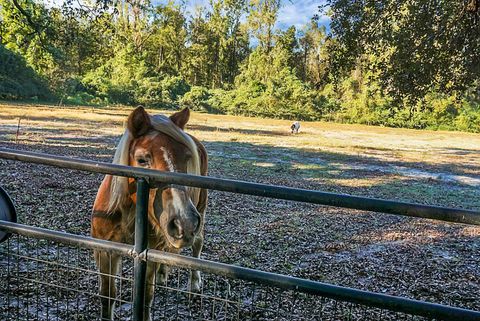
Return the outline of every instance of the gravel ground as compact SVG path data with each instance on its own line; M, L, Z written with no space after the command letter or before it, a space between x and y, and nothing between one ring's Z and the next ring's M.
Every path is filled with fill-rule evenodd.
M471 226L299 203L212 191L207 213L206 236L203 258L350 287L466 308L480 310L480 228ZM437 164L420 159L388 158L381 149L363 146L350 153L280 145L291 136L269 129L256 131L241 123L225 132L219 126L213 135L211 128L194 122L191 127L194 134L204 141L210 156L210 175L280 185L410 201L480 210L480 192L477 185L470 183L480 179L479 149L462 148L462 154L470 157L468 162L459 156L458 162L451 154L444 156L439 152L437 157L445 161ZM0 160L1 184L15 200L20 222L88 236L90 221L90 210L101 179L101 175ZM0 147L5 147L110 162L126 110L83 110L99 117L84 119L78 110L63 111L67 116L55 118L55 112L47 108L51 115L44 117L23 117L18 144L15 144L16 119L10 106L2 106L0 114L5 121L0 127ZM331 319L369 319L355 314L336 316ZM400 166L408 171L378 170L379 165L390 168ZM445 179L446 175L468 177L470 181ZM433 173L435 175L411 175L411 170ZM370 139L375 138L375 133L364 132ZM341 135L341 129L329 134Z

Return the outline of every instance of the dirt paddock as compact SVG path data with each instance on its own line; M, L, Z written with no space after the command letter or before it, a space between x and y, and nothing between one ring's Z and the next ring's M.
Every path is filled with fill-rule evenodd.
M480 227L298 203L211 191L207 213L206 236L203 258L340 285L455 306L480 310ZM289 121L271 120L194 113L186 130L204 142L210 157L210 175L264 183L445 206L480 210L480 135L467 133L422 131L324 123L302 122L299 134L290 135ZM0 146L107 162L111 161L125 119L131 108L56 107L2 103L0 107ZM15 200L20 222L88 236L91 208L102 175L56 169L32 164L0 160L1 184ZM17 144L16 135L19 118L20 127Z

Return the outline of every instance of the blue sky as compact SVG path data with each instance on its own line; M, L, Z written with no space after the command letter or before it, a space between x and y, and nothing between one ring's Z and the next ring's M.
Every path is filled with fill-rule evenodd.
M325 4L325 0L283 0L281 9L280 10L276 27L281 29L285 29L293 25L298 29L299 29L308 22L314 14L319 14L318 6ZM196 5L208 6L210 0L185 0L188 12L193 13ZM320 18L320 24L325 25L328 30L330 18L322 14ZM52 5L61 3L65 0L42 0L46 3ZM167 3L169 0L152 0L153 4ZM176 0L174 1L180 2L180 0Z
M314 14L319 14L318 6L324 4L326 1L304 0L283 0L282 6L278 16L277 28L285 29L293 25L299 29L301 26L306 24ZM186 0L188 12L193 13L196 5L208 6L209 0ZM328 27L329 23L329 18L324 15L320 17L320 23ZM154 0L154 3L165 3L169 0Z
M309 22L309 21L314 14L320 14L317 6L324 4L326 1L303 0L293 0L289 1L283 1L283 5L279 13L278 18L277 27L283 29L293 25L299 29L303 25ZM320 24L328 26L330 20L328 16L322 15L320 18Z

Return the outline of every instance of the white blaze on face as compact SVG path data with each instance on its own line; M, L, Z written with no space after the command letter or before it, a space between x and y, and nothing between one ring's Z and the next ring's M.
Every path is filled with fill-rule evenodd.
M171 172L175 172L175 168L173 163L170 157L170 155L168 151L165 147L161 147L161 149L163 153L163 157L167 165L168 170Z
M185 211L185 205L182 201L182 197L179 192L176 188L172 188L171 190L173 201L173 206L178 214L183 215ZM165 147L161 147L161 149L163 153L163 157L169 171L171 172L175 172L175 167L170 156L170 154L166 148Z
M181 216L184 215L185 215L185 205L183 201L182 203L182 198L179 192L176 188L172 188L171 191L173 199L172 201L173 203L173 207L174 207L177 214Z

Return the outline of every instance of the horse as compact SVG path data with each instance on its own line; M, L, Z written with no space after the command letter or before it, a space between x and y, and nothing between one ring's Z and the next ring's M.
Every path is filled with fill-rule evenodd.
M298 133L300 127L300 123L297 121L295 121L290 127L292 135L295 131L295 133Z
M115 151L113 163L162 171L186 173L205 176L208 169L208 157L204 146L194 137L188 134L184 130L190 116L190 110L186 108L167 117L163 115L149 115L142 106L135 108L128 117L126 128ZM179 253L181 249L191 247L193 256L199 258L203 245L205 214L208 196L205 189L172 185L165 188L151 188L149 192L148 219L148 247L173 253ZM117 242L133 244L136 201L136 187L135 180L131 178L106 175L99 187L92 211L91 235L95 238ZM100 275L99 293L101 298L102 312L102 320L113 320L116 292L115 277L120 271L121 259L120 255L97 250L94 256ZM147 285L145 297L145 320L150 320L150 307L153 300L155 279L158 272L159 282L166 282L168 270L167 266L147 262ZM199 271L191 271L189 282L191 291L199 292L201 287L201 276Z

